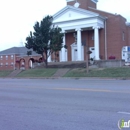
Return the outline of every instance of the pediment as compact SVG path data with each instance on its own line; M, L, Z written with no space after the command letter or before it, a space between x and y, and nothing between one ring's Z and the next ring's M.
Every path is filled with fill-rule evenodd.
M71 6L67 6L61 10L54 15L53 18L54 18L53 23L55 23L67 21L75 20L87 18L91 18L94 17L99 16L99 14L91 12L91 11L86 10L78 8Z

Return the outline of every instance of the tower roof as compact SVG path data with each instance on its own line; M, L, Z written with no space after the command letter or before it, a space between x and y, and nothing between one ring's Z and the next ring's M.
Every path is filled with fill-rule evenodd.
M88 7L96 8L95 9L97 8L97 4L98 0L66 0L67 4L68 5L73 6L79 8L86 9L87 11Z

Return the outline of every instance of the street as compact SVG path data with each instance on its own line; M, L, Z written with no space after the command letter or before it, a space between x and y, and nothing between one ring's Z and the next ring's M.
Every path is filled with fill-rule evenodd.
M0 79L0 130L119 130L118 125L118 121L123 119L126 121L130 120L130 80L126 80L98 79L62 79L64 78L58 79L16 79L6 78L4 79Z

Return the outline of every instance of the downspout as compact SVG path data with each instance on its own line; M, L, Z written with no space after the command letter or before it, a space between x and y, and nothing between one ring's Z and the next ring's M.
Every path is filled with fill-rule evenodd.
M108 57L107 54L107 30L106 23L107 17L105 20L105 60L109 59L106 57Z
M15 69L15 53L14 55L14 71Z

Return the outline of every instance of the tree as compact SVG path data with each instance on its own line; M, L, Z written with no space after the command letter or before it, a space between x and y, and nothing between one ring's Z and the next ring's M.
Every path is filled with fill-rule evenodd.
M27 51L27 55L30 56L28 55L32 55L32 51Z
M34 33L30 32L30 35L26 38L26 42L25 44L26 48L31 49L31 48L37 53L42 55L42 58L44 61L47 68L48 62L47 60L50 55L54 52L60 51L62 47L65 47L61 44L63 43L63 38L64 34L60 32L63 30L57 26L53 25L53 17L48 15L44 18L43 19L40 23L38 22L36 22L33 28L34 28Z
M56 58L57 54L56 53L61 50L61 48L64 46L60 43L63 43L63 33L59 33L62 31L61 28L57 27L53 27L50 32L51 39L50 40L50 53L53 53L54 52Z

